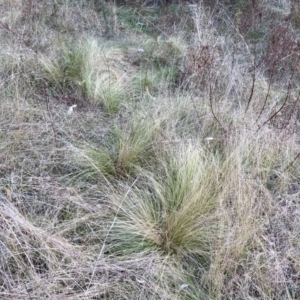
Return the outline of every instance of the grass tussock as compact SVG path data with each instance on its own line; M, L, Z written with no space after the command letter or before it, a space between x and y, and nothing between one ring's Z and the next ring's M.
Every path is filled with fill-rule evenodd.
M183 255L199 255L207 258L207 253L210 247L210 238L213 238L214 216L213 212L217 205L218 199L221 189L218 176L215 172L217 163L213 158L205 157L205 153L200 153L189 146L172 155L167 159L168 163L164 165L162 178L149 177L145 179L150 181L150 186L146 185L145 189L133 191L124 199L119 197L121 202L116 202L116 207L119 212L120 223L116 223L120 228L120 235L126 234L124 238L126 242L134 237L140 239L140 244L147 243L154 246L162 252L170 255L174 253L179 256Z
M137 2L97 2L85 1L2 1L0 7L0 79L0 299L217 299L299 299L300 253L299 227L300 165L299 26L296 18L298 7L293 1L204 1L199 4L183 4L175 1L136 8Z
M155 149L155 136L157 133L159 125L152 122L143 120L144 121L138 121L122 129L114 126L108 134L107 142L107 146L94 147L88 144L79 149L75 148L73 150L75 160L79 160L87 168L83 173L83 174L94 177L104 176L104 178L108 177L129 176L144 169L151 168L151 165L155 165L156 156Z
M121 69L122 53L118 47L113 47L106 43L100 45L95 39L88 40L83 38L82 40L75 42L70 45L61 48L61 58L57 58L56 62L47 57L41 57L41 63L43 70L44 76L51 88L57 89L61 92L78 93L80 97L85 97L92 103L102 104L109 115L112 115L118 111L123 100L126 96L123 91L125 87L126 79L126 73Z

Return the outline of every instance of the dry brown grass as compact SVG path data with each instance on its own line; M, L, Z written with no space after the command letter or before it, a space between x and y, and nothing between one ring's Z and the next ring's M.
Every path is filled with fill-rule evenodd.
M0 299L299 299L300 295L300 182L299 145L300 141L299 34L295 18L287 19L292 4L286 0L275 6L272 1L254 1L250 8L242 1L218 1L214 6L166 6L162 16L155 8L142 8L138 13L129 7L118 7L116 16L108 6L105 18L90 1L41 1L0 1L0 62ZM276 30L272 21L275 15L278 22ZM74 103L73 113L67 113Z

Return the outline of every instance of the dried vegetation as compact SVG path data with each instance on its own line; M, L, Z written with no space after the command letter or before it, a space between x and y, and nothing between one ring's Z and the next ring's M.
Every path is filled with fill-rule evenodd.
M113 1L0 1L0 125L0 299L295 299L300 299L300 75L298 5L288 0L277 2L266 0L204 1L198 4L174 3L161 6L140 6L132 0L114 7Z

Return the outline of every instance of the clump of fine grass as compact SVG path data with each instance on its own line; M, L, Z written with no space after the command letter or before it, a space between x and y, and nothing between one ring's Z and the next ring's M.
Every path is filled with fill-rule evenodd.
M158 128L157 124L150 122L143 122L139 121L134 123L130 126L123 128L113 127L109 135L107 145L103 147L94 147L90 145L85 145L82 150L74 150L80 155L75 155L81 162L82 160L88 169L82 172L87 176L98 177L104 176L106 178L122 176L129 176L143 169L151 168L151 165L155 164L156 157L155 150L155 136Z
M163 162L164 168L161 177L152 176L147 178L149 187L142 189L133 189L125 198L112 198L118 211L118 220L112 234L112 239L116 238L127 243L130 240L135 240L136 243L129 243L128 247L135 245L139 240L139 244L144 246L151 245L166 255L195 256L202 258L205 263L209 261L211 243L215 236L214 210L217 205L222 191L221 176L219 162L205 152L190 145L182 148L169 156L167 163ZM137 251L133 247L130 251Z
M135 64L139 65L140 70L132 79L132 85L136 93L144 93L149 96L153 95L157 96L159 92L167 88L174 86L178 78L181 61L187 50L187 45L183 38L179 37L170 37L166 39L159 38L146 40L139 46L140 52L137 59L135 59Z
M143 52L141 57L141 61L145 61L152 60L156 66L160 67L161 66L169 65L178 63L181 57L185 55L188 47L184 39L180 36L171 36L163 40L160 36L155 39L151 39L147 40L142 44Z
M121 50L106 43L100 44L95 40L82 38L72 43L67 42L61 49L61 57L53 60L43 56L40 62L43 69L44 76L51 87L65 93L77 93L80 97L85 97L93 103L102 104L109 115L112 115L118 111L122 102L126 97L126 92L124 95L125 83L126 79L125 74L118 63L122 61L122 54Z
M208 270L214 251L215 244L218 239L218 218L217 213L219 204L223 194L223 178L226 167L222 168L222 162L196 145L188 144L168 153L162 161L161 175L152 174L140 179L136 179L131 187L126 187L120 194L114 193L108 198L113 202L115 212L104 246L103 251L117 256L122 260L137 254L144 255L148 253L157 253L164 258L163 264L157 270L161 276L160 284L165 285L165 290L174 290L178 293L179 299L184 295L194 298L201 297L207 297L207 289L199 283L203 280L202 275Z

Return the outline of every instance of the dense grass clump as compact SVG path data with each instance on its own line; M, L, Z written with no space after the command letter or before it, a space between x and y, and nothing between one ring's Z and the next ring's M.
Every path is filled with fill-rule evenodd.
M184 1L159 1L143 5L138 1L14 1L1 1L0 36L0 247L0 299L7 299L224 299L299 299L300 253L300 159L300 96L299 83L300 73L298 5L293 1L204 1L192 5Z
M129 125L124 129L113 127L108 133L107 144L106 146L94 147L88 144L78 149L73 149L75 156L87 169L83 174L95 177L120 177L129 176L142 170L153 167L156 163L155 142L155 134L157 133L158 127L154 122L147 122L144 120L143 122L139 121Z
M121 197L117 197L121 202L116 201L116 207L120 215L120 235L125 234L125 242L130 238L124 233L128 230L127 235L141 239L140 243L147 242L154 246L162 252L168 255L197 255L200 257L207 258L210 248L210 240L214 238L214 230L217 224L213 221L215 217L214 212L217 206L222 189L218 172L221 168L216 168L217 162L211 157L205 157L205 153L200 153L191 146L188 146L177 153L172 153L164 165L161 178L149 177L145 178L151 182L146 185L144 189L135 189L124 199Z

